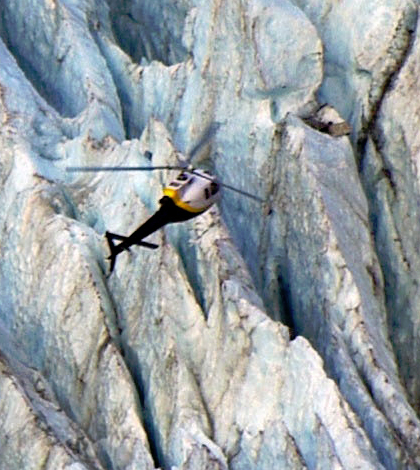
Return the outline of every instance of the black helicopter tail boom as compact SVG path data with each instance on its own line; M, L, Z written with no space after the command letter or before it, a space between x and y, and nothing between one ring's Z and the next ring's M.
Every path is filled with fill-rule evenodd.
M110 267L110 273L114 268L117 256L122 252L129 249L131 245L137 245L152 249L158 248L158 245L144 241L142 240L168 223L180 222L187 220L198 214L189 212L176 206L172 200L165 195L160 202L161 206L158 211L154 214L144 223L134 231L131 235L127 237L109 232L105 233L111 253L108 258L111 262ZM114 240L118 240L122 241L118 245L114 244Z

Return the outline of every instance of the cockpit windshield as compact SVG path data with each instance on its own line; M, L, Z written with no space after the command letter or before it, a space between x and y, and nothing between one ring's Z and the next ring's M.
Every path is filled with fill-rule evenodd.
M189 175L187 173L183 172L181 173L177 176L177 180L180 181L186 181L189 177Z
M211 195L215 195L219 190L219 185L215 182L211 182L210 187Z

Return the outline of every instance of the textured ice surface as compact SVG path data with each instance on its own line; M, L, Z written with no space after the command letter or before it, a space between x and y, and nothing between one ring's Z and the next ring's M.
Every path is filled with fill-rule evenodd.
M0 5L0 174L2 207L0 213L0 469L274 469L420 469L419 294L418 76L417 3L410 1L224 1L4 0ZM156 252L137 247L120 255L114 273L109 277L104 230L128 234L156 210L163 185L172 176L169 172L66 174L67 165L176 165L178 152L189 152L210 122L221 123L217 132L193 162L217 173L225 182L259 195L265 202L261 204L225 189L220 204L191 222L169 226L149 238L161 246Z

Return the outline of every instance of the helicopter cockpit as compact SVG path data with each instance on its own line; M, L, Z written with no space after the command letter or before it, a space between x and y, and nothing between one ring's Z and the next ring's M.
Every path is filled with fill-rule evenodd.
M170 182L164 190L164 194L170 197L179 206L192 211L202 211L209 207L218 199L220 186L215 177L206 171L200 169L196 169L192 171L184 171L177 175L175 179Z

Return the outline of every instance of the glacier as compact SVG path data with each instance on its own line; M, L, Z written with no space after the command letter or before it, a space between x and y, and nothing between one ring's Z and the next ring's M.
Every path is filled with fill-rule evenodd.
M210 0L124 0L3 0L0 4L0 173L2 205L0 216L0 470L180 469L420 469L420 266L419 105L416 99L420 73L418 28L420 3L416 0ZM128 235L156 210L164 183L173 176L170 172L67 173L68 165L120 166L173 165L190 152L206 128L217 121L219 128L193 162L212 171L224 182L262 197L263 204L225 189L219 204L192 221L166 227L149 238L161 247L155 252L139 247L120 255L114 272L109 276L105 230Z

